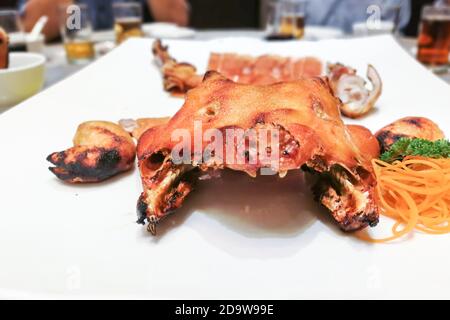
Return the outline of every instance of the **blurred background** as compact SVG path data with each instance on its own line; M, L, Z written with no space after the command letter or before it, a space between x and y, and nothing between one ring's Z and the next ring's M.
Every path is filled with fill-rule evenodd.
M449 58L450 48L450 0L0 0L0 25L10 36L9 48L11 52L27 51L46 57L44 87L48 87L69 76L116 47L129 38L140 37L169 39L208 40L226 37L245 37L273 41L315 41L329 39L370 36L390 33L404 49L450 84Z
M144 10L144 22L159 21L167 21L189 26L196 29L261 29L265 28L265 20L270 0L221 0L217 1L205 0L155 0L150 0L146 1L141 1L145 7ZM405 35L409 36L413 36L417 35L422 7L428 4L432 4L435 0L409 0L411 8L408 23L402 29ZM45 13L45 9L53 6L57 6L57 3L67 3L67 1L53 0L2 0L0 4L0 9L20 9L26 2L35 3L41 5L40 13ZM100 8L99 11L109 11L106 7L113 0L99 1L78 1L76 2L94 4ZM167 9L159 9L158 14L152 14L152 10L148 8L150 3L167 3ZM183 12L185 9L179 9L178 15L177 12L170 14L163 11L172 11L178 7L184 7L179 3L186 3L187 13ZM337 1L322 0L318 1L310 0L314 2L322 4L329 2L334 3L339 2L356 2L351 0ZM366 8L370 2L376 3L387 3L388 5L389 1L361 1L355 1L363 3ZM29 28L32 24L27 20L26 26ZM37 15L30 18L35 23ZM348 12L350 19L352 13ZM182 18L186 14L188 18ZM52 5L47 5L47 3L52 3Z

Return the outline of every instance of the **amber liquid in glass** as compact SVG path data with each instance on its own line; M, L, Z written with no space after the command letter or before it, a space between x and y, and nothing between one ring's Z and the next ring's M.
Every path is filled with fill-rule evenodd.
M450 16L438 16L434 17L432 16L422 20L421 31L418 42L418 60L425 64L439 66L449 64L450 44Z
M92 41L71 41L64 44L68 60L71 61L77 61L90 60L94 58L95 56L95 51L94 46Z
M143 35L142 27L142 23L141 19L135 18L125 18L121 19L117 19L115 23L116 43L119 44L131 37L142 37Z
M282 17L280 26L280 30L279 33L285 35L290 35L297 39L300 39L304 37L305 33L305 17L303 16L297 16L291 15L293 16L286 16Z

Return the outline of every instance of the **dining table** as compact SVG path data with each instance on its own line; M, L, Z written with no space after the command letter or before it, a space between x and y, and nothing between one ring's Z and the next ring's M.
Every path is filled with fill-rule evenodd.
M314 81L299 82L296 86L280 86L266 94L253 89L219 92L218 105L213 100L221 86L199 90L198 99L180 113L180 123L149 132L139 150L149 155L146 171L130 164L129 171L98 184L71 184L60 181L52 172L65 179L78 174L104 178L102 172L115 172L117 158L135 156L127 147L122 151L122 142L131 147L132 141L115 123L134 125L133 119L169 117L179 111L183 100L163 92L160 70L152 65L151 39L127 41L116 48L113 31L94 32L93 38L98 56L90 63L68 64L63 43L48 44L43 49L47 58L45 86L41 93L0 115L0 143L5 151L0 160L0 190L4 190L0 210L0 298L61 299L284 299L441 299L450 297L450 256L445 253L450 241L450 234L432 236L418 230L387 244L368 243L357 236L341 232L333 217L314 200L310 185L316 178L305 176L301 170L254 178L233 170L221 170L222 180L217 173L200 175L197 190L177 212L158 227L158 236L152 236L145 226L136 225L136 210L142 220L142 182L165 149L150 155L152 146L178 135L184 140L183 125L190 126L191 119L208 121L208 128L223 127L237 128L236 135L248 124L258 129L260 115L270 112L307 143L304 148L318 146L312 161L322 170L322 159L330 158L329 171L317 176L332 193L344 182L349 195L343 198L361 201L374 225L378 203L370 197L376 178L367 160L371 152L378 152L378 142L370 134L401 118L419 116L402 123L408 129L450 136L447 108L450 104L450 74L445 70L429 70L416 62L417 39L393 35L368 38L333 37L266 43L264 30L196 30L191 37L178 41L163 40L175 57L203 68L211 50L254 55L309 55L325 61L348 63L362 73L368 63L375 65L382 79L382 95L366 118L339 120L338 103L329 89ZM420 213L412 208L398 221L381 215L379 227L358 235L368 235L366 240L387 238L395 231L403 231L402 221L412 227ZM440 172L429 172L418 165L417 172L423 172L425 188L444 190L445 178L434 179ZM184 170L195 166L181 165L182 178L161 180L161 193L184 183ZM368 154L362 154L343 123L353 125ZM203 130L202 122L193 121L194 141L218 130ZM205 100L212 101L214 122L205 108ZM242 112L247 105L257 105L255 112ZM294 139L294 149L300 145L290 133L283 138ZM100 154L94 169L89 161ZM351 200L347 217L354 218ZM410 200L418 208L422 197ZM355 168L350 173L344 164L348 162ZM307 162L308 151L298 159ZM59 160L65 154L69 164ZM431 201L444 201L436 195ZM363 210L355 207L360 218ZM171 174L159 169L155 173ZM367 188L367 193L354 188Z
M47 56L46 71L46 76L44 88L45 89L72 75L90 64L71 64L67 62L63 44L61 43L56 43L45 46L43 53ZM188 39L191 40L205 41L223 38L238 37L242 38L263 39L266 35L265 31L257 30L197 30L193 36ZM102 54L97 54L97 60L103 54L114 47L114 33L112 29L107 31L101 31L93 33L93 41L101 48ZM395 37L399 44L414 57L417 49L417 39L398 35ZM434 70L437 76L441 78L450 85L450 68L444 68L439 70ZM346 36L347 38L352 36Z

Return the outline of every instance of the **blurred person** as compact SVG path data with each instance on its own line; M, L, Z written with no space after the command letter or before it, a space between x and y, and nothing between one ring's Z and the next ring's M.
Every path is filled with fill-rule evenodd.
M432 0L415 0L411 1L411 18L409 23L404 30L404 34L407 36L413 37L417 37L419 29L419 27L421 19L422 8L426 5L430 5L434 3L436 1Z
M31 30L36 22L41 16L45 15L49 17L49 21L43 31L48 41L59 36L59 8L61 5L80 4L87 4L89 7L91 18L95 30L108 29L112 28L113 24L112 2L139 2L143 4L145 20L149 21L153 20L157 21L172 22L182 26L187 25L189 20L189 5L187 0L138 0L134 1L120 0L24 0L19 0L19 6L24 27L27 32Z
M404 31L404 35L412 37L417 37L419 31L419 27L421 20L421 15L423 7L427 5L450 5L450 0L411 0L411 19Z
M189 0L191 8L190 21L190 25L197 29L256 29L262 26L263 21L262 21L260 12L265 0Z
M394 18L389 16L393 13L388 10L394 6L401 6L399 21L399 29L403 29L409 22L411 15L411 0L309 0L307 7L307 24L314 25L336 27L350 34L355 23L367 21L374 12L367 9L372 6L378 6L380 9L381 17L389 19Z
M381 18L394 18L388 16L393 14L389 9L393 6L401 6L399 21L399 28L403 28L408 24L411 14L411 1L417 0L309 0L307 7L307 25L327 26L339 28L348 33L352 32L353 24L366 21L370 18L371 14L367 12L369 7L375 5L379 6L381 12ZM264 28L265 16L267 16L268 4L271 0L224 0L220 1L204 0L190 0L191 6L191 22L193 27L209 29L210 28Z

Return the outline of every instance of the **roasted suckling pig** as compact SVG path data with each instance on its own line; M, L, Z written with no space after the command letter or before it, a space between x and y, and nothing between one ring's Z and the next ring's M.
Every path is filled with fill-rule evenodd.
M420 117L405 117L390 124L378 131L375 135L378 140L381 147L381 151L384 152L388 151L393 144L402 138L418 138L433 141L446 138L441 129L432 121L426 118Z
M0 69L4 69L8 68L9 64L9 47L8 49L9 43L9 39L7 34L0 26Z
M333 94L327 78L306 78L295 81L262 86L235 83L216 72L208 72L201 84L187 93L184 105L167 124L150 129L141 136L137 148L139 167L144 190L138 201L138 222L142 224L148 223L148 230L155 234L157 224L180 207L188 194L193 190L195 182L199 176L227 169L245 172L254 178L266 168L284 177L290 170L304 169L318 178L313 190L318 201L327 208L343 230L352 231L376 225L380 216L374 193L375 180L370 160L379 154L377 143L368 130L357 126L346 127L341 119L339 110L341 103ZM241 137L256 136L256 140L237 139L240 131ZM198 136L199 129L206 134ZM268 131L276 134L267 136Z
M48 169L62 180L69 183L86 183L103 181L118 174L129 170L133 167L136 153L135 144L129 133L120 126L111 122L99 121L90 121L80 125L73 140L73 147L61 152L55 152L48 156L47 160L55 166Z
M227 78L235 82L244 84L265 85L280 82L293 81L298 79L321 76L323 72L323 65L321 61L313 57L299 58L291 58L272 55L265 55L258 57L228 53L221 54L213 52L210 57L207 69L211 71L217 71ZM382 81L377 71L372 65L368 65L367 76L372 85L371 89L367 87L366 81L358 75L356 70L342 64L328 64L327 74L335 96L342 100L341 111L343 115L352 118L358 118L364 116L374 107L382 92ZM163 46L160 40L156 40L153 45L153 53L160 66L164 79L164 89L176 95L183 94L199 85L202 79L193 65L188 63L179 63L169 54L167 46Z

